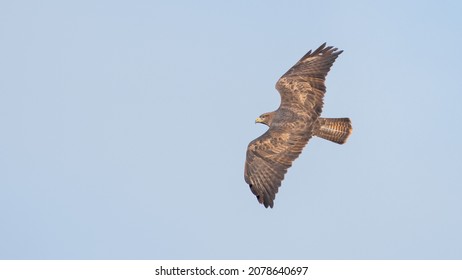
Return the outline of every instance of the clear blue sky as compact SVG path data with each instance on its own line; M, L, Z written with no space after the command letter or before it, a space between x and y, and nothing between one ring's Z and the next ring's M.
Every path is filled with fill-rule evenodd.
M462 59L462 1L52 1L1 1L0 10L0 259L447 259L462 258L462 151L461 147ZM277 196L274 209L266 209L259 204L243 180L246 145L265 131L265 126L253 124L256 117L279 106L279 96L274 87L276 80L303 55L324 42L344 50L328 75L324 117L351 117L355 129L347 144L341 146L317 138L312 140L290 170Z

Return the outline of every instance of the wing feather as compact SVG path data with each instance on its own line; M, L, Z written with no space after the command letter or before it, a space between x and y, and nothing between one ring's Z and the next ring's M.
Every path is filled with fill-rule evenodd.
M336 59L343 51L330 46L326 47L325 43L313 52L309 52L305 55L279 79L276 84L276 88L279 92L281 97L281 107L286 108L292 108L296 104L302 104L302 112L309 115L314 120L322 113L323 99L326 89L325 84L325 78Z
M257 197L258 201L266 207L273 207L273 202L280 186L289 167L291 167L293 161L297 158L308 141L309 137L300 137L295 134L291 136L292 139L285 139L280 131L270 128L265 134L251 142L248 147L247 152L245 168L245 180L249 185L252 191Z

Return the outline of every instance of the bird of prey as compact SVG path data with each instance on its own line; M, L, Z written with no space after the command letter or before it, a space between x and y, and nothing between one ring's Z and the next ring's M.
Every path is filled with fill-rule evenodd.
M350 118L324 118L320 117L323 105L323 98L326 90L325 83L325 78L336 59L343 51L323 43L314 53L310 51L306 54L276 82L276 87L282 99L279 108L275 111L260 115L255 122L267 125L269 129L261 136L250 142L247 149L244 176L246 182L259 202L267 208L273 207L275 196L288 169L299 155L312 136L317 136L339 144L344 144L352 131Z

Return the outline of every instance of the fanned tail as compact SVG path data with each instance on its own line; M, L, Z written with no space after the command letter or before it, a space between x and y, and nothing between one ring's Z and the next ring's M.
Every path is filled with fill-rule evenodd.
M351 122L349 118L318 118L317 124L314 133L314 135L333 142L340 144L344 144L352 132L352 127Z

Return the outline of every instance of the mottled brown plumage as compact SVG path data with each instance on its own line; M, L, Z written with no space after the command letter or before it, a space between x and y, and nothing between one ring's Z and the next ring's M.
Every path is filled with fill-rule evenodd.
M276 87L281 97L281 103L278 109L273 112L263 114L255 121L268 125L269 129L262 135L248 144L244 175L246 182L259 201L266 207L273 207L275 196L288 169L299 155L306 144L313 135L341 144L345 143L352 130L351 121L347 118L339 118L333 119L319 117L322 111L324 94L326 90L324 82L326 76L335 60L342 52L324 43L312 53L311 50L304 56L277 81Z

